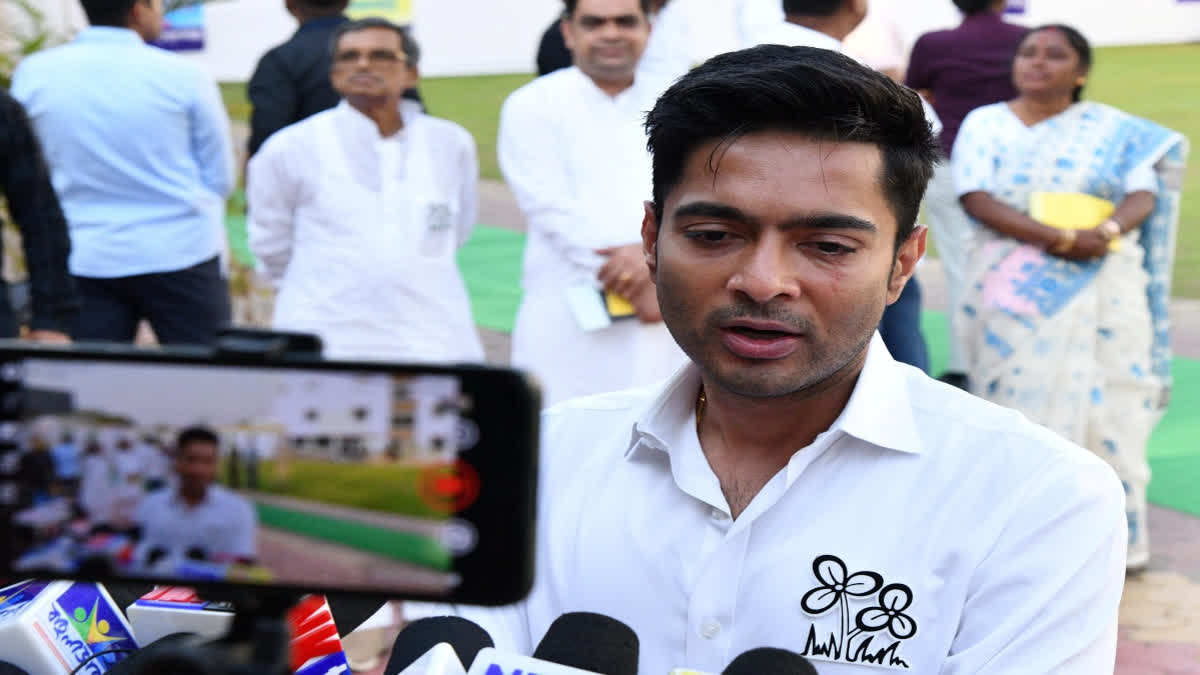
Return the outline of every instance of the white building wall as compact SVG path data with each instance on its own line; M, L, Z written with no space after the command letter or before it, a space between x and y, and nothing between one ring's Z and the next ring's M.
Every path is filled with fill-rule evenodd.
M539 36L561 8L561 0L519 0L499 3L494 0L414 0L413 13L417 36L425 52L421 71L428 76L531 72ZM1057 21L1077 26L1096 46L1162 43L1200 42L1200 0L1026 0L1027 14L1015 20L1030 25ZM295 21L285 12L283 0L224 0L206 5L206 49L191 55L222 81L246 81L262 53L286 39L295 29ZM924 31L955 25L959 16L949 0L871 0L873 6L898 18L909 44ZM84 22L76 0L36 0L56 26L65 31L77 30Z

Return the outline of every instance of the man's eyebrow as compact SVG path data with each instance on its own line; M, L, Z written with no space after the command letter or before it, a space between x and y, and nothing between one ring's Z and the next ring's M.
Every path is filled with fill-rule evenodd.
M785 230L801 228L806 229L831 230L854 230L875 232L879 229L874 223L848 214L830 213L822 213L794 218L783 222L779 227ZM763 225L760 219L733 206L714 202L698 201L681 205L674 213L674 218L707 218L744 223L755 226Z

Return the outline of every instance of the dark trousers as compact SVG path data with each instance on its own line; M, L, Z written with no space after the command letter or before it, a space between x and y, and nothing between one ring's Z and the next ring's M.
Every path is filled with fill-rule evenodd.
M883 340L889 351L896 360L912 365L928 373L929 369L929 358L927 346L920 330L921 306L921 291L916 279L912 278L908 282L898 300L886 308L879 329Z
M140 320L148 320L159 342L165 344L212 345L218 332L229 324L231 313L227 281L220 274L219 259L215 257L183 270L112 278L74 277L83 303L72 330L72 339L82 341L133 342Z

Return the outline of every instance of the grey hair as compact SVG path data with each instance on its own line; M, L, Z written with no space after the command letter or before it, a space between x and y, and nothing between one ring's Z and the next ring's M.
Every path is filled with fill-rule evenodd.
M420 49L408 28L399 25L380 17L367 17L360 19L347 21L337 26L332 34L330 44L330 55L336 55L337 46L340 40L345 34L372 28L382 28L395 31L401 38L402 49L409 67L416 67L419 61Z

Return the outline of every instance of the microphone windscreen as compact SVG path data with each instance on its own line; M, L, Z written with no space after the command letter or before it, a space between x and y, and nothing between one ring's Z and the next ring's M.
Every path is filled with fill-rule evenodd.
M606 675L638 675L639 643L636 633L629 626L614 618L599 614L584 612L574 612L562 615L552 623L533 654L533 658Z
M736 657L722 673L722 675L759 675L765 673L771 673L775 675L818 675L815 667L804 657L794 652L782 649L765 647L747 651Z
M0 675L31 675L27 671L12 664L7 662L0 661Z
M479 651L484 648L494 646L492 638L483 628L471 621L456 616L425 617L409 624L397 636L387 664L383 672L387 675L394 675L402 671L439 643L448 643L454 650L459 660L465 668L469 668Z

